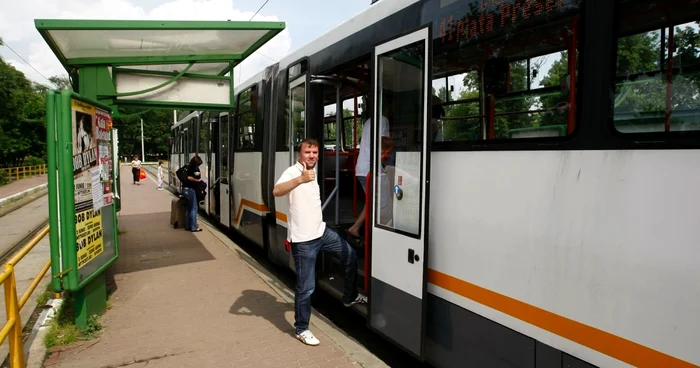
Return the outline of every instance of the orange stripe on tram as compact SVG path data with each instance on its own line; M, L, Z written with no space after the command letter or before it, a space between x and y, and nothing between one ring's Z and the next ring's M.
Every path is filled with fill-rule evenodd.
M626 339L542 309L462 280L429 268L428 273L428 282L462 296L548 331L602 353L637 367L662 367L666 368L677 367L699 367L690 363Z

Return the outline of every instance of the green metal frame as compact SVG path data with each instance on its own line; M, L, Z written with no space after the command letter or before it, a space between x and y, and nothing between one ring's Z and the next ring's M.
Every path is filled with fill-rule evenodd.
M55 102L57 96L54 90L48 90L46 94L47 148L48 189L49 205L49 230L51 265L52 272L51 285L53 291L57 293L62 292L61 278L57 275L61 274L59 240L60 234L58 208L59 195L57 179L58 179L57 166L57 134L56 120L58 116Z
M98 102L79 95L69 90L65 90L60 93L57 105L58 109L57 121L58 145L57 159L58 167L59 189L61 194L60 207L62 221L60 230L61 244L62 266L64 279L63 288L70 291L78 291L118 259L119 252L116 217L116 203L110 207L113 212L113 216L115 255L89 276L79 283L78 276L75 222L70 220L75 218L74 193L74 181L72 157L72 133L71 100L75 99L105 110L112 114L112 108ZM61 149L67 151L61 153ZM114 172L111 177L114 178Z
M35 26L48 45L64 66L69 72L71 66L94 65L108 65L112 66L129 65L164 64L199 62L228 62L227 67L220 71L219 75L224 75L233 69L236 65L249 56L272 38L285 29L285 22L256 22L234 21L161 21L139 20L71 20L49 19L35 19ZM118 30L189 30L193 31L204 30L220 30L224 31L247 30L269 31L241 54L211 54L194 55L187 53L180 55L156 56L121 57L101 57L96 49L96 57L91 57L67 59L49 33L53 30L103 31Z

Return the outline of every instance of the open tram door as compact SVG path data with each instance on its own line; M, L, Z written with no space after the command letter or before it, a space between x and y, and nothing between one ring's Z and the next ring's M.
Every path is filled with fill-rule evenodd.
M218 206L220 217L220 223L226 226L230 226L230 188L229 157L230 159L229 150L230 141L229 136L230 115L227 111L219 114L219 130L218 134L219 160L219 177L217 182L219 187L219 201Z
M370 176L373 199L372 210L368 217L371 230L371 261L369 311L369 326L418 358L423 359L426 316L426 278L428 247L428 236L429 132L430 54L431 29L427 27L376 46L374 52L374 114L372 118L373 156Z

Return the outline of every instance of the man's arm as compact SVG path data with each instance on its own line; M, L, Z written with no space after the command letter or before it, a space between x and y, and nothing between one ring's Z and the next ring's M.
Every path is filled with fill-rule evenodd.
M304 162L304 168L300 176L291 179L286 181L282 181L292 175L287 172L283 173L281 177L273 189L273 195L277 197L286 195L293 190L298 186L305 183L315 180L315 173L313 169L309 169Z
M276 184L273 189L273 196L278 197L286 195L298 186L302 184L301 177L296 177L290 180Z

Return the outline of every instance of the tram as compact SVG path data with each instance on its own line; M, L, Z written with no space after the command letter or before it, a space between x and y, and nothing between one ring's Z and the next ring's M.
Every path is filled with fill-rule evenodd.
M695 0L382 0L371 3L366 10L236 86L235 108L229 112L186 111L172 128L171 185L179 190L174 171L195 154L202 156L210 192L201 210L262 248L273 262L294 271L292 255L285 250L287 199L272 197L273 184L296 159L296 145L307 136L320 140L323 156L317 167L326 223L343 235L366 206L362 240L348 237L358 249L359 285L369 297L369 305L352 307L367 318L367 327L434 367L691 367L700 365L700 225L700 87L699 2ZM365 120L388 120L392 147L387 155L381 144L378 124L370 124L368 196L354 177ZM339 297L343 291L339 259L323 254L317 267L317 286Z

